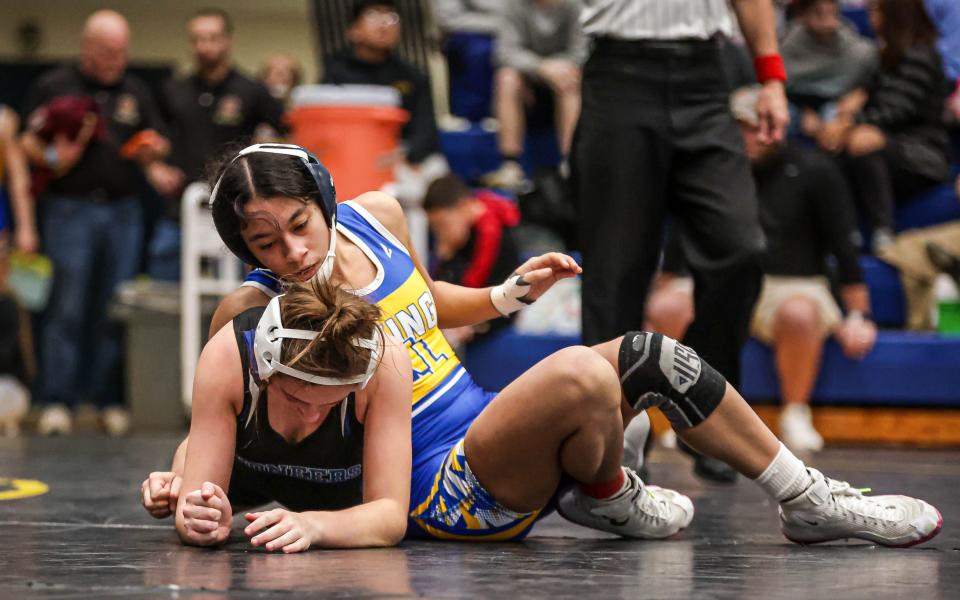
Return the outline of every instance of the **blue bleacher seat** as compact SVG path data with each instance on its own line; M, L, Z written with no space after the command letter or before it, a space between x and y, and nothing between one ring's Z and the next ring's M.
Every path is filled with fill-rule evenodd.
M823 405L882 405L905 406L960 406L960 337L949 337L936 334L896 331L880 331L874 350L862 361L847 359L834 341L828 342L823 357L821 369L813 395L813 403ZM779 391L771 349L755 340L750 340L744 349L742 360L741 390L744 396L753 401L766 401L779 399Z
M468 182L474 181L482 175L499 167L500 159L495 133L487 131L478 125L473 125L470 129L463 131L441 131L440 136L441 148L453 172Z
M475 122L479 121L491 115L491 104L494 70L492 59L494 48L494 40L492 36L479 33L453 32L447 35L442 48L448 63L450 82L450 109L453 114Z
M901 231L931 226L954 220L960 220L960 201L956 194L953 180L951 182L936 187L898 206L895 213L895 222L897 231Z
M814 403L821 405L879 405L960 407L960 336L949 337L933 334L891 331L880 331L874 351L862 361L847 360L835 343L829 342L825 350L821 371L814 393ZM549 354L561 348L579 343L579 338L567 336L539 336L523 335L508 329L471 345L466 353L464 363L477 382L486 389L499 390ZM751 339L744 349L742 357L741 390L748 400L761 402L775 400L780 396L772 355L769 347Z
M440 136L441 150L447 159L452 171L468 182L473 182L482 175L499 167L500 157L495 133L484 130L480 125L476 124L464 131L441 131ZM531 175L538 169L546 167L554 167L560 162L560 154L557 146L555 132L551 129L536 129L532 128L527 131L525 139L525 151L521 161L526 172Z
M842 16L853 24L861 35L871 38L876 37L870 23L868 10L863 7L849 7L841 10Z
M860 256L860 264L870 295L873 318L879 325L887 327L902 327L906 319L906 305L903 290L898 271L888 264L872 256Z

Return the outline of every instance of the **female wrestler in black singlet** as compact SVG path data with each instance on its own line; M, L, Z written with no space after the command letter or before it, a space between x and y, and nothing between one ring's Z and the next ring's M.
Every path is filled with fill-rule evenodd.
M311 546L344 547L393 545L405 534L411 465L410 420L411 368L405 347L384 334L378 323L379 309L349 293L316 281L294 286L264 307L245 310L211 339L201 355L194 384L192 420L180 496L176 506L176 528L184 544L215 545L227 540L235 507L261 505L275 500L288 508L246 514L252 545L287 552L303 551ZM158 513L173 507L153 506Z

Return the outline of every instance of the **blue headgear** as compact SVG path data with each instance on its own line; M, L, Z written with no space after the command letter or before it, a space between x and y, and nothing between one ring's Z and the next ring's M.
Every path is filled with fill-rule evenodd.
M232 164L244 156L260 152L293 156L301 160L316 183L318 191L318 205L330 230L330 248L318 275L327 280L332 271L335 255L335 234L337 210L336 195L333 179L329 172L317 158L303 147L291 144L280 144L270 143L251 145L240 151L223 169L214 187L209 200L209 207L213 209L218 201L226 201L218 198L218 192L224 175ZM236 256L248 264L260 267L264 267L254 256L243 240L231 235L226 235L219 220L215 216L214 223L223 241Z

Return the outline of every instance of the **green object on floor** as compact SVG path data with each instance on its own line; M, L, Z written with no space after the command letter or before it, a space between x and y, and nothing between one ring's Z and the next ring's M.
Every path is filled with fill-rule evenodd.
M951 302L939 302L939 312L938 329L941 334L960 335L960 302L953 301Z

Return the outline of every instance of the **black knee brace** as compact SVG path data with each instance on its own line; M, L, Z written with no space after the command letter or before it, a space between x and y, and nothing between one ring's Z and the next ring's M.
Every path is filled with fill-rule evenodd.
M695 426L704 421L718 405L724 396L726 385L725 378L700 358L694 350L658 333L644 332L628 332L623 338L619 353L619 369L622 387L629 403L637 410L643 410L655 406L661 410L674 427L686 428Z

